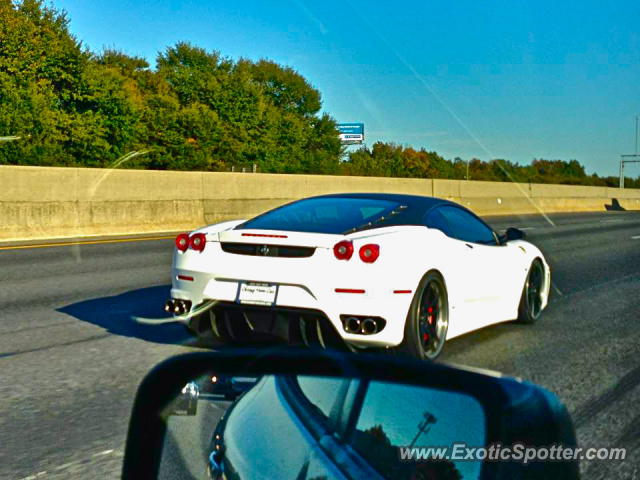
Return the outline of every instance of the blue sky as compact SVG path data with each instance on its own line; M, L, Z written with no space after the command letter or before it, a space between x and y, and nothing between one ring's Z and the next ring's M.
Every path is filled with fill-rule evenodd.
M447 157L507 158L524 164L535 158L578 160L592 173L616 175L620 153L634 153L635 116L640 114L640 4L637 0L564 2L543 0L366 2L354 0L218 1L53 0L53 5L69 12L72 32L94 52L110 46L148 59L153 66L157 52L181 40L233 57L268 58L295 68L322 92L324 109L341 122L364 121L368 145L380 139L434 150ZM640 166L628 166L627 175L640 176Z

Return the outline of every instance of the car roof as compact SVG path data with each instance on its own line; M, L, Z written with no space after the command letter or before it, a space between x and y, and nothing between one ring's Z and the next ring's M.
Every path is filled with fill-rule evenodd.
M416 205L422 205L429 208L436 205L445 204L458 205L453 202L443 199L435 197L408 194L392 193L368 193L343 193L327 194L307 198L329 198L333 197L344 198L362 198L386 200L409 203Z
M435 197L405 194L391 193L339 193L316 196L306 198L351 198L372 199L393 201L408 206L407 212L402 216L404 221L408 223L413 219L417 224L421 224L425 213L435 207L447 205L464 208L460 204L443 199Z

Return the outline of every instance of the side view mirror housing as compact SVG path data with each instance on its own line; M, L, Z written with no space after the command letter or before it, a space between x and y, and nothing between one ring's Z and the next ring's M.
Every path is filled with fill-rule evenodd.
M501 245L510 241L524 239L525 237L525 232L519 229L512 227L506 229L504 234L499 236Z
M416 478L443 470L442 460L403 461L400 453L403 449L457 443L487 449L491 446L537 448L559 445L573 448L576 444L574 428L566 409L553 394L534 384L488 372L377 354L343 353L327 350L294 349L290 347L280 351L248 349L190 353L166 360L148 373L138 389L130 420L123 466L123 479L165 478L162 470L170 463L170 471L204 472L211 478L299 478L319 457L314 452L322 451L326 466L314 463L314 471L332 479L331 471L349 472L349 478ZM466 477L494 479L579 478L577 461L506 461L478 457L471 461L444 460L451 477L439 475L433 478L455 478ZM230 403L222 394L200 393L196 416L176 416L172 405L189 383L211 378L212 372L229 377L256 378ZM313 392L327 399L327 392L336 392L333 406L324 410L326 417L313 401Z

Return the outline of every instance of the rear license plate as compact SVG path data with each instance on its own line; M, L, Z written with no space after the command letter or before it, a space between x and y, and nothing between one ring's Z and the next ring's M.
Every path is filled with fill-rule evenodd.
M238 298L238 302L244 304L266 305L270 306L275 304L278 286L276 285L260 283L245 283L241 282L239 287Z

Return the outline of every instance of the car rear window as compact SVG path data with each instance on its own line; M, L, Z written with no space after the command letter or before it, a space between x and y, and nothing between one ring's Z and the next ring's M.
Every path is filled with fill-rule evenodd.
M237 229L260 229L293 231L332 234L340 234L377 220L401 206L399 203L390 200L341 197L304 199L272 210L250 220L238 226Z

